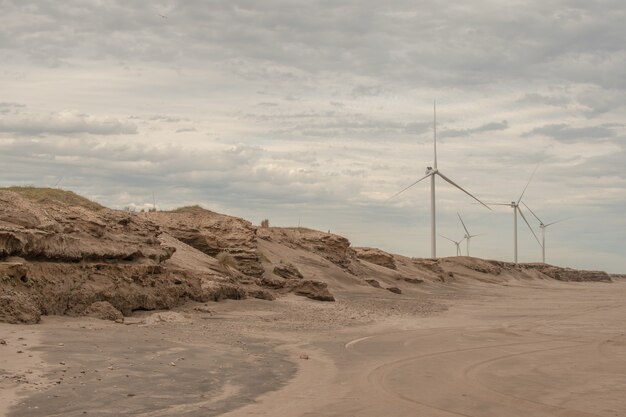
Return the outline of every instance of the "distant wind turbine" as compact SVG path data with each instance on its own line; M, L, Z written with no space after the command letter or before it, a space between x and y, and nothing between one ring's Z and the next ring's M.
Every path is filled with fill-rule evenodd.
M545 229L550 226L564 221L568 219L563 219L559 220L546 224L544 224L540 218L525 204L527 203L521 202L539 222L540 224L542 242L541 247L542 245L542 263L546 264L545 250L546 246L545 245Z
M387 201L392 199L430 176L431 190L431 258L436 259L436 215L435 192L435 176L437 175L447 182L460 190L488 209L491 210L487 205L464 189L450 179L437 169L437 146L436 139L437 135L436 124L436 104L435 102L433 107L434 111L434 157L433 166L426 169L426 175L414 182L395 194L388 198Z
M456 241L443 235L438 235L441 237L450 241L455 244L456 248L456 256L461 256L461 250L460 246L463 241L465 238L465 237L459 241Z
M491 205L497 205L508 206L513 208L513 232L514 252L514 261L516 265L518 262L518 255L517 222L517 214L519 213L522 218L537 241L541 247L542 245L523 213L520 208L519 205L525 192L529 185L535 173L537 168L536 167L524 189L517 201L513 201L509 203L488 203Z
M482 235L483 234L479 234L471 235L461 217L459 213L457 211L457 214L466 233L464 237L465 240L466 238L466 250L467 256L470 256L470 241L472 237L474 237Z

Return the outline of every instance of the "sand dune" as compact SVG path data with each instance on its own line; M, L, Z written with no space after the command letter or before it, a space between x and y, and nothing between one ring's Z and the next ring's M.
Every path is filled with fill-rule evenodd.
M626 383L626 341L623 330L625 279L598 271L581 271L540 264L516 264L458 256L435 260L402 257L373 248L353 248L344 237L303 228L255 227L247 221L193 207L170 212L134 213L110 210L59 190L0 191L0 323L0 415L21 416L135 415L146 416L268 415L277 416L614 416L626 414L621 387Z

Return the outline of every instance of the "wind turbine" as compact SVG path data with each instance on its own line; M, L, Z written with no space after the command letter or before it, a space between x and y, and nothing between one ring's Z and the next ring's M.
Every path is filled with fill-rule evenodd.
M482 234L471 235L463 221L459 213L457 211L457 214L466 233L464 237L465 240L466 238L466 250L467 256L470 256L470 238L478 236Z
M518 262L518 253L517 230L517 214L519 213L522 218L537 241L541 247L542 245L523 213L520 208L519 205L525 192L529 185L535 173L536 167L529 180L520 196L517 201L513 201L509 203L488 203L492 205L497 205L508 206L513 208L513 225L514 257L514 261L516 265Z
M542 249L542 263L546 264L545 259L545 229L550 226L564 221L568 219L563 219L559 220L546 224L543 223L538 217L526 204L527 203L522 202L522 203L540 223L539 227L540 227L541 231L542 245L541 243Z
M437 169L437 146L436 139L437 135L436 124L436 102L434 102L433 111L434 109L434 157L433 166L426 169L426 175L414 182L387 199L390 200L427 178L430 177L431 191L431 258L436 259L436 215L435 192L435 176L437 175L447 182L460 190L488 209L491 210L487 205L464 189L450 179Z
M460 246L463 241L465 238L465 237L460 240L461 241L456 241L452 239L442 235L438 235L441 236L443 238L448 240L454 243L456 247L456 256L461 256L461 250Z

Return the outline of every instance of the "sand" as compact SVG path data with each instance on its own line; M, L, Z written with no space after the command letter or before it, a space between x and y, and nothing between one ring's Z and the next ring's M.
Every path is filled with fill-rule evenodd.
M101 416L124 415L153 416L478 416L626 416L626 327L626 282L602 283L567 283L548 280L509 281L497 284L464 281L437 287L425 287L422 300L379 291L375 297L337 291L337 303L325 303L289 296L274 301L250 300L200 304L194 302L174 311L137 313L121 324L89 318L43 317L41 324L32 326L0 324L0 338L8 343L0 346L1 386L0 414L11 416Z

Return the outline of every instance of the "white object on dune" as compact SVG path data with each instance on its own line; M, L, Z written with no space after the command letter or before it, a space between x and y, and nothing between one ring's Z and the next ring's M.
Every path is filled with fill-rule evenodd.
M460 190L491 211L491 208L473 195L461 187L438 170L437 163L437 144L436 139L437 135L436 126L436 103L434 103L434 159L432 167L427 167L426 175L414 182L395 194L388 198L387 201L402 193L425 179L430 177L431 189L431 258L436 259L436 215L435 192L435 176L437 175L447 182Z
M542 263L546 263L545 258L546 260L545 251L546 246L545 243L545 229L550 226L564 221L568 219L563 219L559 220L546 224L544 224L540 218L525 204L527 203L521 202L539 222L540 224L539 226L541 230L542 248Z

